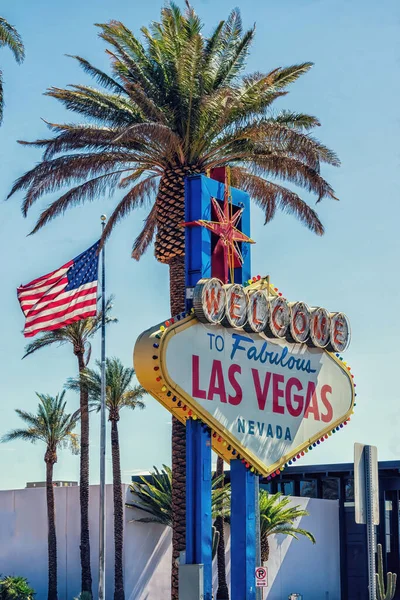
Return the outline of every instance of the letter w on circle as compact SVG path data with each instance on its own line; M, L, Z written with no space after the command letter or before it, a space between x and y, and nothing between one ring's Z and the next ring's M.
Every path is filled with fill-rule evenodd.
M205 294L205 298L207 310L210 315L215 316L218 314L218 310L221 297L221 289L218 289L217 294L214 286L211 290L207 289Z

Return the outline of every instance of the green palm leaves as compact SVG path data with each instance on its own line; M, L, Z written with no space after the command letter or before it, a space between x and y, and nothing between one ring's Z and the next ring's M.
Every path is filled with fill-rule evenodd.
M80 414L68 414L66 411L66 402L64 401L65 391L63 392L55 397L44 394L36 394L39 399L39 403L35 414L16 409L16 412L25 424L25 428L14 429L3 436L1 442L7 442L17 440L24 440L34 443L38 441L44 442L47 447L47 454L51 454L51 458L56 462L57 458L56 454L59 447L68 444L75 453L79 450L78 438L74 431Z
M308 531L296 526L296 521L303 517L308 516L308 512L297 505L293 506L289 497L283 497L280 493L270 494L261 489L259 502L260 518L261 554L262 561L267 561L269 556L269 544L268 539L270 535L279 534L288 535L296 539L300 536L304 536L315 544L315 537ZM131 490L135 499L126 506L143 511L147 516L135 519L136 522L151 523L157 523L172 527L172 473L170 468L164 465L161 471L155 467L149 477L140 477L140 481L132 483ZM221 514L227 523L230 519L230 489L229 485L219 488L221 478L213 478L212 501L213 520Z
M140 477L140 483L132 483L131 490L137 500L126 505L129 507L139 509L150 516L136 519L138 522L151 523L157 523L172 527L172 470L167 466L164 465L160 472L155 466L149 482L145 477Z
M47 346L60 345L67 343L71 344L76 355L80 353L85 354L84 362L86 366L90 360L91 352L91 347L90 340L99 330L101 326L102 316L101 310L95 317L90 317L73 323L62 328L41 333L30 343L26 346L24 358ZM117 322L117 319L111 315L113 298L111 297L106 301L105 316L106 324Z
M167 526L172 528L172 515L173 511L172 502L172 470L164 464L160 472L155 466L149 480L145 477L141 477L139 483L134 482L131 486L131 491L134 496L134 501L126 504L127 507L141 510L149 516L134 519L134 521L144 523L156 523ZM229 486L219 487L222 477L218 477L213 479L212 490L212 515L213 519L221 515L228 521L229 507ZM212 526L212 556L216 556L220 535L215 526Z
M134 520L138 522L151 523L157 523L172 527L172 471L168 466L164 465L160 471L155 467L148 480L146 477L141 477L139 482L134 482L131 486L131 492L134 494L135 500L127 505L129 507L139 509L150 516ZM214 520L219 513L227 517L229 513L229 486L227 485L222 488L218 487L222 477L218 478L214 478L212 486L212 515Z
M291 213L318 235L325 231L316 213L293 189L282 186L280 181L286 181L316 195L318 201L325 197L335 198L333 190L320 173L322 163L338 166L338 157L309 133L320 123L315 116L288 111L273 111L273 103L288 92L288 87L313 67L310 61L244 76L246 61L256 29L243 29L239 11L235 10L208 35L204 34L202 22L190 5L183 13L174 2L161 9L160 20L142 28L140 40L123 23L116 21L97 25L110 60L110 72L103 72L81 56L73 57L86 74L93 78L96 86L74 85L67 88L50 88L47 93L85 121L80 124L48 124L52 135L31 143L44 149L43 161L16 181L10 195L19 190L27 191L22 205L25 216L31 206L46 193L68 188L43 211L34 229L36 231L69 208L106 192L125 189L125 193L116 205L106 227L105 238L110 234L114 226L132 210L143 205L148 206L150 211L143 231L134 245L134 257L139 259L158 232L162 236L164 226L159 222L157 208L160 201L159 182L172 177L178 179L191 172L204 172L216 166L232 166L233 184L248 191L264 212L266 222L270 221L279 209Z
M16 29L4 18L0 16L0 47L8 47L12 52L17 63L21 63L24 59L25 55L25 49L20 35ZM3 98L3 85L2 74L0 70L0 123L1 123L3 116L4 99Z
M110 420L119 420L119 413L120 409L125 407L133 409L138 408L144 408L144 404L140 399L147 393L141 385L133 385L133 380L135 373L133 368L124 367L121 361L117 358L106 358L106 405L109 411ZM68 388L79 392L82 385L86 387L91 405L100 410L101 398L101 362L96 360L97 370L91 369L85 369L79 378L72 378L68 380L67 385Z
M269 548L268 537L273 534L279 534L288 535L297 539L299 535L304 536L315 544L315 539L313 535L306 530L299 528L294 524L296 520L309 514L306 510L302 509L297 505L292 507L289 497L282 497L282 493L277 493L272 495L263 490L260 493L259 506L260 516L261 552L263 561L267 561L269 556Z

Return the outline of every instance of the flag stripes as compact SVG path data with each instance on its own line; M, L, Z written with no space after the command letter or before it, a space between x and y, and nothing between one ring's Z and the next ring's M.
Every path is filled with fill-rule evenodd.
M98 261L98 252L99 241L90 248L76 258L56 270L36 279L29 283L18 288L17 293L21 308L26 318L24 333L25 337L31 337L42 331L58 329L81 319L96 315L97 309Z

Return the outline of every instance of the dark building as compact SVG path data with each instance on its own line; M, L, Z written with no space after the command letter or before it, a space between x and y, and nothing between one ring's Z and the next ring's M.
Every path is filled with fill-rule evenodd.
M355 523L354 485L354 466L351 462L343 464L323 465L286 468L282 474L269 482L262 480L261 487L273 493L280 492L287 495L315 498L339 500L340 551L341 577L341 600L368 600L368 573L366 527ZM390 571L400 574L399 496L400 490L400 461L379 462L379 486L380 524L377 528L377 542L382 544L385 572ZM395 599L400 600L400 588L398 584Z

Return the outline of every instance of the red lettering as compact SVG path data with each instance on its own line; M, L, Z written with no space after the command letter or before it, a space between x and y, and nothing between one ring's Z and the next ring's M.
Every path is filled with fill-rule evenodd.
M200 390L199 375L199 355L193 355L192 358L192 396L202 399L206 399L206 391L201 389Z
M264 382L262 389L261 390L261 385L259 373L256 369L251 369L255 388L258 404L260 410L264 410L265 408L269 388L271 377L271 373L266 371Z
M239 383L235 378L235 374L241 374L241 369L240 365L236 364L231 364L228 370L228 378L230 383L236 394L235 396L229 395L228 398L228 402L232 405L237 406L241 401L243 396L241 387Z
M209 388L208 393L208 399L213 400L215 395L219 395L221 402L225 403L227 402L225 386L223 374L221 361L214 359L211 371Z
M297 394L293 394L292 398L292 390L294 387L298 391L302 391L303 388L301 382L296 378L293 377L288 380L286 387L285 393L286 399L286 403L289 414L294 417L298 417L302 413L304 406L304 396Z
M333 411L332 406L330 402L327 397L328 392L330 395L332 392L332 387L326 384L322 386L321 391L321 396L322 402L327 411L327 413L325 414L321 414L321 418L323 422L328 423L332 420L333 416Z
M218 289L218 294L216 295L214 286L211 290L206 289L205 296L205 301L208 313L213 316L217 315L221 296L221 289Z
M261 324L261 321L258 319L257 314L257 310L258 304L256 299L253 300L253 305L252 316L253 324Z
M314 318L314 329L315 335L318 341L325 341L327 334L327 330L328 322L327 318L323 315L316 315Z
M236 294L237 293L233 293L231 294L229 310L231 319L239 319L241 315L236 313L235 311L240 309L240 305L236 303L235 302L236 299L240 299L240 295Z
M280 389L279 386L280 383L284 383L284 376L274 373L273 376L273 413L284 414L284 407L279 404L279 399L284 397L284 393L283 389Z
M304 332L306 328L307 322L306 316L305 316L304 312L298 311L295 315L294 323L294 328L296 335L298 335ZM301 329L299 329L297 325L299 317L300 319L301 317Z
M278 323L276 319L276 315L278 312L282 313L283 311L283 307L280 305L276 305L272 313L272 321L273 325L277 331L280 331L282 329L282 325Z
M319 421L320 419L317 396L316 393L316 385L311 380L308 384L306 395L305 411L304 418L308 418L310 414L313 414L314 420Z
M343 323L340 318L335 319L334 330L334 336L333 334L335 344L340 347L343 342L344 342L343 329Z

